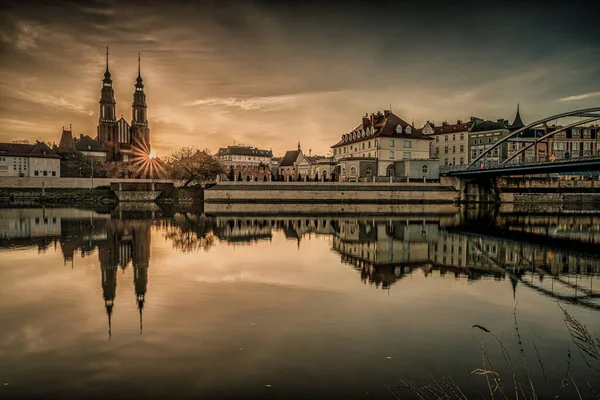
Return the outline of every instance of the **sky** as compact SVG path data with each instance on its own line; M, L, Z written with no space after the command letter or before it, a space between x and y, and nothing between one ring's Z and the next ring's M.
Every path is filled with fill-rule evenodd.
M141 70L147 98L152 147L159 157L185 145L215 151L234 142L271 150L278 156L300 144L305 152L325 155L341 136L358 126L364 114L391 108L399 116L421 128L427 120L438 123L476 116L494 120L502 117L512 121L518 102L525 123L550 115L600 105L600 23L591 1L547 2L383 1L156 1L0 1L0 142L22 139L58 142L62 128L72 124L74 134L96 135L100 93L105 66L105 46L110 46L110 66L117 103L117 114L131 120L131 104L137 68L137 53L141 53Z

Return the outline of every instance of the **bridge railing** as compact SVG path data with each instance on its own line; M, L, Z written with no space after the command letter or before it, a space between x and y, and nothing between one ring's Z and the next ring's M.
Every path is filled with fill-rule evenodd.
M479 163L479 165L468 168L468 165L449 166L443 165L440 166L440 173L446 173L450 172L471 170L472 171L484 169L505 169L509 168L531 166L549 164L559 164L577 161L597 160L600 159L600 154L578 157L573 157L561 159L549 160L537 160L533 157L529 157L525 159L516 159L506 164L496 161L483 161Z

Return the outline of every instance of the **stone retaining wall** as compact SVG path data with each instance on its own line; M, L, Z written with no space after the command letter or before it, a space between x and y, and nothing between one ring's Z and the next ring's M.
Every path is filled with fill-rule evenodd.
M136 183L169 182L174 182L169 180L136 179L114 178L94 178L93 181L89 178L47 178L49 177L38 178L2 177L0 180L0 188L34 188L38 189L45 188L62 188L89 189L104 186L108 186L114 182L120 182L127 183L132 182Z
M432 184L397 184L393 185L372 183L367 184L313 183L271 183L261 185L256 183L245 184L220 184L205 190L204 197L206 203L318 203L322 204L331 203L385 203L389 204L400 203L407 204L411 203L448 204L454 203L458 196L458 192L454 188Z

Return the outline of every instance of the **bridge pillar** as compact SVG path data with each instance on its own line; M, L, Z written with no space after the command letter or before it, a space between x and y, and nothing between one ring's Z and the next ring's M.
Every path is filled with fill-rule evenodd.
M460 203L466 204L473 203L497 203L499 200L499 195L496 180L492 178L493 179L460 179L459 190L460 195L459 199Z

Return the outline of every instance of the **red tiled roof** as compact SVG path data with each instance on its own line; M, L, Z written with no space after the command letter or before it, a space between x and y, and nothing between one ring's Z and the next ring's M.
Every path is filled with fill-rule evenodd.
M0 155L22 157L52 158L60 158L60 156L46 145L44 142L39 142L35 144L0 143Z
M294 150L296 151L287 151L282 160L280 164L280 166L293 166L294 163L297 159L299 154L299 150Z
M338 147L344 145L350 144L364 140L370 137L375 137L408 138L413 139L432 140L429 136L422 133L421 129L417 129L413 126L394 114L389 112L387 116L379 113L372 116L374 119L373 127L375 131L374 134L366 134L363 138L362 134L355 139L344 141L343 136L340 141L331 147ZM397 134L396 130L396 129L399 124L402 128L402 132ZM360 129L364 126L361 124L351 132L353 133ZM411 126L411 133L406 133L405 130L407 126ZM369 119L369 126L370 124L370 117Z
M430 135L445 134L459 132L464 132L468 131L469 127L469 123L462 123L458 124L451 124L439 126L434 126L434 132Z

